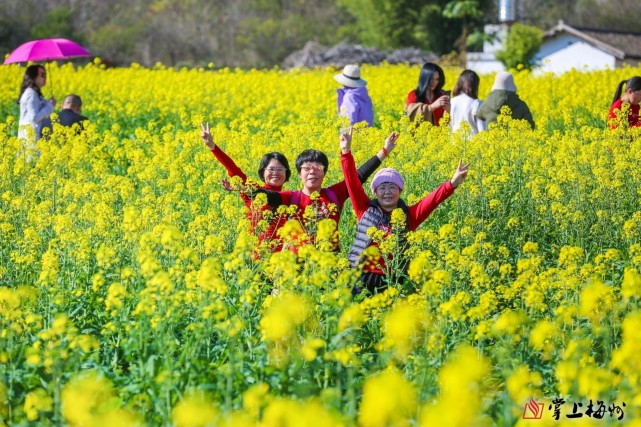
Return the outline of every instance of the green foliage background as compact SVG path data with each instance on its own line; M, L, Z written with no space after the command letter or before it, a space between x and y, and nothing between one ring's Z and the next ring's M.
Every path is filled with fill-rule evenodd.
M213 0L50 0L45 2L34 0L3 0L0 4L0 54L7 54L20 44L29 40L48 37L66 37L82 43L93 53L115 64L126 65L135 62L150 67L159 62L171 66L200 66L213 62L217 67L268 68L281 63L288 54L303 47L311 39L329 47L342 41L387 50L405 47L417 47L440 55L469 49L466 44L482 31L484 24L497 22L497 0L237 0L233 1ZM637 31L641 15L641 3L635 0L570 0L562 2L547 0L517 1L517 13L519 22L545 29L549 28L561 19L572 25Z
M516 68L519 66L530 69L535 65L534 58L542 43L543 37L543 31L535 27L525 25L517 23L510 28L504 49L497 53L497 58L508 68Z

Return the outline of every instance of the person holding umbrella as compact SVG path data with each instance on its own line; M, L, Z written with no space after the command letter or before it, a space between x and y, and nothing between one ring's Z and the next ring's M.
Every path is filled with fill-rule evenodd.
M35 142L42 137L42 130L46 127L51 128L50 114L53 112L57 101L53 97L46 101L41 90L46 84L47 75L45 68L41 65L37 64L27 67L20 89L20 95L18 101L20 108L19 129L18 136L25 141Z
M42 137L42 128L51 127L50 115L57 102L53 97L49 100L45 100L41 90L47 82L47 73L45 67L39 64L35 64L27 67L20 91L18 103L20 104L19 137L25 141L35 142ZM17 47L5 60L2 64L10 64L24 62L34 62L71 59L73 58L86 57L91 55L87 50L73 41L63 38L54 38L29 41Z

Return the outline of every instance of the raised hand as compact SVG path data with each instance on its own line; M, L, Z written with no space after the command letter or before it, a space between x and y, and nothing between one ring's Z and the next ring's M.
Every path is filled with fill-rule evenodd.
M468 172L468 168L470 164L469 162L463 166L462 159L460 159L457 170L454 174L450 182L453 188L457 187L462 183L463 183L467 176Z
M216 147L216 145L210 132L210 129L208 121L205 125L201 123L201 137L209 149L212 150Z
M351 151L351 144L352 140L353 126L350 126L348 132L345 132L341 133L340 138L340 147L343 154L345 154Z
M221 182L223 188L227 191L233 191L233 188L229 180L225 179L222 179Z
M387 154L385 155L388 155L393 151L397 144L396 142L399 136L399 134L400 133L392 132L386 139L384 143L384 149Z

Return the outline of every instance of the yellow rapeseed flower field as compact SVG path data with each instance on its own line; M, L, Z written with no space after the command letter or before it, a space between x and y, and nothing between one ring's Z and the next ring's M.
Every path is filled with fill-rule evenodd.
M82 95L89 123L81 134L54 124L54 133L37 143L38 154L26 151L17 135L18 91L25 68L13 65L0 68L0 425L265 426L522 425L524 416L539 413L549 426L568 421L573 413L597 425L638 425L641 412L638 332L641 328L641 132L633 130L605 130L607 112L617 82L641 73L641 68L535 76L527 72L514 72L519 94L530 106L537 128L506 118L474 137L425 124L415 129L404 115L405 96L416 84L420 68L400 65L363 66L375 110L375 127L355 129L352 150L358 164L379 150L390 131L400 131L398 146L384 165L398 169L407 181L402 197L411 205L451 176L461 158L471 163L468 179L420 228L408 236L409 282L370 298L353 300L350 291L358 276L345 259L355 233L356 219L348 203L339 227L342 253L330 253L332 229L320 221L318 243L269 255L258 253L240 194L226 191L219 181L228 175L201 141L199 123L210 122L213 138L255 183L261 155L271 151L282 151L292 164L302 149L322 149L331 160L325 183L341 181L339 131L347 122L336 117L334 70L147 69L137 65L109 70L95 62L84 67L50 64L44 94L61 100L67 92ZM480 98L486 98L494 76L481 76ZM445 89L452 88L461 69L447 69ZM300 189L300 180L294 172L285 189ZM381 247L392 252L401 250L382 236ZM301 232L293 222L282 229L289 234Z

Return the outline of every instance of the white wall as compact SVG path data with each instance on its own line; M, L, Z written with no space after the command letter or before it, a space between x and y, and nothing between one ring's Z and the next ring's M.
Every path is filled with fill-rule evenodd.
M574 68L578 70L594 70L610 68L611 69L615 68L616 60L614 56L595 47L571 35L565 34L554 39L544 42L536 58L540 65L535 71L538 73L550 72L560 74L570 70Z
M532 71L536 74L551 72L557 74L561 74L572 69L585 70L614 69L616 65L616 58L612 55L593 46L570 34L562 33L556 37L545 40L535 58L539 65ZM466 68L473 70L479 74L490 74L505 70L503 64L495 58L495 52L501 48L502 40L505 36L505 25L485 25L486 33L498 33L500 37L492 43L485 42L484 52L471 52L467 54L467 63Z
M495 73L499 71L504 71L505 69L504 65L499 61L495 57L494 53L467 53L467 61L466 68L474 71L478 74L488 74Z

